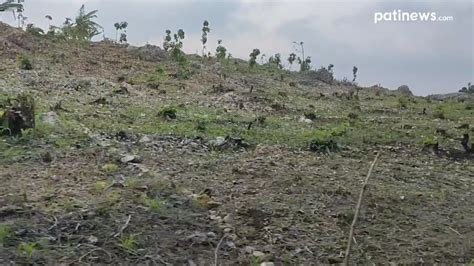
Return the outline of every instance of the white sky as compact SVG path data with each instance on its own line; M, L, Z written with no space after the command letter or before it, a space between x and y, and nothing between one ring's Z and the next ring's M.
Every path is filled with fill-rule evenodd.
M135 0L131 1L103 0L25 0L25 14L30 22L44 28L49 25L44 15L52 15L55 26L61 24L65 17L74 17L81 4L85 4L87 10L99 9L98 23L103 26L108 37L115 37L114 22L129 21L128 38L132 44L141 45L147 43L161 45L166 29L176 30L182 27L186 33L184 48L189 54L202 50L200 42L202 23L206 18L210 23L211 31L209 35L208 50L215 51L217 40L222 39L224 45L233 56L248 59L248 55L256 47L268 56L275 53L281 53L283 58L293 51L292 41L304 41L306 54L312 57L313 67L335 65L335 73L338 78L351 77L354 64L359 68L358 82L363 85L379 84L394 89L405 83L418 95L458 91L470 81L474 83L473 52L473 2L466 0L430 1L426 0L386 1L329 1L249 0L241 1L193 0L169 1ZM439 15L455 17L453 22L381 22L374 25L374 12L389 12L400 9L405 12L435 12ZM14 23L11 13L0 14L0 21Z

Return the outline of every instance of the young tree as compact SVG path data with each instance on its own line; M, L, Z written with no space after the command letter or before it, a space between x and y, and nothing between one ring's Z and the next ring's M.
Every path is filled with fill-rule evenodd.
M356 83L355 82L357 77L358 68L355 66L353 66L353 78L352 82Z
M46 19L48 20L48 29L51 30L51 23L53 19L52 16L48 15L46 15L45 18Z
M333 74L333 70L334 66L333 64L329 64L328 68L326 69L332 74Z
M296 55L295 53L291 53L288 58L289 59L287 59L290 65L290 69L292 65L296 59Z
M14 16L15 20L16 18L15 11L17 11L19 13L23 12L24 8L22 2L23 4L24 0L3 0L6 2L0 3L0 12L11 11L13 12Z
M260 58L261 64L261 65L265 64L265 60L266 56L265 54L262 54Z
M84 4L82 5L79 11L79 13L76 17L74 23L72 23L72 19L68 18L67 17L61 29L63 36L67 39L79 41L89 41L95 36L101 33L102 27L93 20L97 18L97 14L98 10L94 10L90 12L86 13Z
M276 53L274 56L270 56L269 61L268 59L268 63L273 64L274 64L280 69L284 68L283 67L281 63L281 55L280 53Z
M226 54L227 50L223 45L222 47L222 40L218 40L218 45L216 49L216 57L219 59L224 59L226 58Z
M203 45L202 54L204 57L206 54L206 44L208 40L208 38L207 38L209 31L210 33L209 23L206 19L203 23L202 34L201 41Z
M171 32L169 29L165 31L166 34L164 39L163 46L164 50L167 51L171 48L172 37L171 36Z
M128 27L128 22L124 21L122 22L116 22L114 25L114 26L116 29L116 42L119 42L120 40L120 43L127 42L126 28ZM120 31L120 39L119 41L118 37Z
M163 49L164 47L165 51L170 51L173 59L181 63L184 63L185 61L184 53L182 51L183 41L185 37L185 32L181 29L180 29L173 35L174 39L173 41L171 37L171 32L170 30L166 30L166 34L165 39L163 45Z
M254 49L253 49L252 53L250 53L249 57L250 55L249 65L250 67L254 67L257 62L256 61L257 58L260 53L260 50L256 48Z
M304 72L305 71L310 70L311 57L305 57L304 46L304 42L300 41L302 42L296 43L298 42L293 42L295 46L294 48L296 51L297 52L301 54L301 57L298 57L298 62L300 65L300 72Z

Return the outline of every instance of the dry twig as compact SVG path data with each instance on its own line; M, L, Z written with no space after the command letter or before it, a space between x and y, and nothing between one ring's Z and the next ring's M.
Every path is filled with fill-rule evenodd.
M214 253L214 261L215 259L214 265L217 266L218 264L218 253L221 245L223 241L227 236L225 233L224 235L220 240L217 245Z
M371 175L375 165L379 157L380 153L377 153L377 154L369 169L368 173L365 179L359 195L358 201L357 203L355 212L352 223L350 227L350 230L348 238L346 250L343 265L348 265L348 261L350 256L351 247L353 239L354 229L355 225L357 221L361 206L363 198L363 195L367 186L368 182L369 179Z
M122 235L123 231L127 228L129 224L131 219L131 215L130 214L127 218L127 219L124 225L120 228L119 232L118 232L112 236L117 237L121 235Z

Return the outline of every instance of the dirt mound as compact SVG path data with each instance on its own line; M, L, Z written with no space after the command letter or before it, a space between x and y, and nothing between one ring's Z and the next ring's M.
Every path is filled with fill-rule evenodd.
M0 22L0 53L10 54L12 53L16 53L24 51L32 51L38 47L38 41L34 37L29 35L25 32L19 28L15 28L7 24Z

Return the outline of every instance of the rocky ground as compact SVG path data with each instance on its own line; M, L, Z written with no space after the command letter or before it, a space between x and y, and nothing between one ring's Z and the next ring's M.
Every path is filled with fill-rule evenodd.
M356 87L336 81L322 81L313 75L283 71L271 66L259 66L249 70L247 62L236 59L218 61L189 55L187 65L181 68L157 47L125 47L110 43L74 44L34 37L0 23L0 107L6 108L8 101L23 91L35 98L36 127L16 137L2 136L0 142L0 264L14 262L23 264L135 263L190 265L248 265L337 263L342 262L359 191L376 152L381 155L369 182L355 230L350 263L471 263L474 257L474 172L473 155L465 152L460 143L463 134L473 134L474 100L468 96L452 99L435 99L411 96L377 87L361 88L358 98L351 96ZM19 70L18 56L30 58L33 70Z

